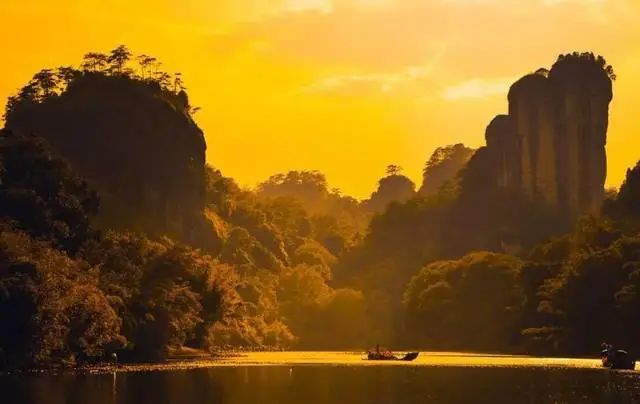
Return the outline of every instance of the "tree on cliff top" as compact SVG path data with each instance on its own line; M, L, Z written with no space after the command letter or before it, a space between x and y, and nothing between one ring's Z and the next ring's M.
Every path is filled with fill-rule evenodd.
M415 184L407 177L401 174L402 168L397 165L392 164L387 166L385 170L386 176L379 180L377 190L372 193L369 199L363 202L364 206L372 212L377 213L384 211L389 204L393 202L397 202L401 203L406 201L415 196Z
M81 80L85 76L117 76L159 87L167 95L177 97L184 88L181 73L170 74L157 69L160 64L156 58L146 55L135 56L126 45L120 45L107 54L96 52L90 52L85 54L79 68L68 66L61 67L57 69L44 69L35 74L30 82L14 95L9 97L5 111L6 121L14 113L16 109L34 103L41 103L56 95L60 95L76 82ZM135 69L127 68L127 64L134 59L139 63ZM188 105L183 105L182 108L188 112L196 109ZM156 68L153 74L149 74L152 68Z
M610 80L615 81L617 77L612 66L608 64L605 58L599 55L597 56L591 52L572 52L574 53L560 54L557 60L552 67L550 74L553 76L555 74L565 77L569 77L575 75L579 72L587 72L596 75L600 75L604 72Z
M104 54L96 52L89 52L83 56L83 61L80 66L84 72L100 72L104 70L108 63L108 56Z
M273 175L257 186L257 194L269 197L293 197L300 200L303 204L310 212L314 212L318 211L319 205L323 204L329 196L328 184L325 175L317 171L290 171L285 174L279 174Z
M124 45L121 45L116 48L112 50L108 58L108 60L111 65L110 69L114 72L118 74L122 74L123 70L133 55L131 51Z
M402 173L403 169L401 166L393 164L391 164L386 167L385 172L387 176L399 175Z
M311 217L314 231L314 236L335 254L339 254L358 234L364 231L369 221L369 214L354 198L341 195L338 189L328 189L328 183L323 173L315 171L291 171L285 174L276 174L257 186L257 195L261 198L278 198L282 197L296 199L301 202L304 208Z
M475 151L460 143L458 144L445 146L436 148L432 155L426 163L423 172L423 183L419 191L419 195L426 196L436 193L440 187L449 181L454 179L459 172L463 169Z

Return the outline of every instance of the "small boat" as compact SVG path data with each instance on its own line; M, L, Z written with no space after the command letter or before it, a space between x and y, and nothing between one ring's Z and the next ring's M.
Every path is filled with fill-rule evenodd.
M373 351L369 351L367 357L368 360L378 360L407 361L411 361L415 360L418 356L420 352L409 352L402 356L397 356L388 351L379 352Z
M606 368L615 369L634 370L635 368L636 360L631 357L627 351L623 350L614 350L616 351L603 350L601 354L602 366Z

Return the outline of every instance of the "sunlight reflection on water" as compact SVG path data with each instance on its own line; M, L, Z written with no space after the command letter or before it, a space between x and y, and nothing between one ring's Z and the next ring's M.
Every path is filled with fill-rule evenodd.
M356 352L343 352L297 351L295 352L255 352L239 354L238 356L224 359L214 365L219 366L247 366L258 365L262 366L275 365L331 365L354 366L400 366L491 367L543 367L566 368L599 368L601 364L599 359L564 358L555 358L523 356L481 354L446 352L421 352L418 358L412 362L394 361L367 361L364 353Z
M258 404L318 404L359 403L376 404L411 403L631 403L640 402L640 373L628 371L619 372L602 369L598 359L546 358L501 355L424 352L413 362L367 361L361 352L252 352L221 359L148 366L130 367L115 374L79 374L0 376L0 402L33 404L104 403L131 403Z

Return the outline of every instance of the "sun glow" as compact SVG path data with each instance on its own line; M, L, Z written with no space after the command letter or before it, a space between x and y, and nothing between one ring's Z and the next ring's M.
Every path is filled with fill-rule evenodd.
M640 13L640 5L635 0L557 1L514 2L507 8L502 1L487 0L287 0L153 1L90 1L4 0L0 5L0 32L8 39L20 33L21 41L5 41L6 50L0 57L0 95L4 100L41 68L77 63L86 51L105 51L125 42L135 51L159 57L168 71L182 71L193 104L203 108L195 117L207 135L209 162L245 185L252 185L272 174L292 169L317 169L326 173L331 184L356 197L367 197L388 163L403 165L406 174L419 184L423 163L436 146L461 142L476 148L484 143L484 129L493 116L506 111L506 91L512 80L530 71L533 66L549 66L560 52L588 49L604 55L618 72L608 140L608 185L617 186L638 158L638 124L633 116L640 97L637 67L640 60L640 31L634 17Z

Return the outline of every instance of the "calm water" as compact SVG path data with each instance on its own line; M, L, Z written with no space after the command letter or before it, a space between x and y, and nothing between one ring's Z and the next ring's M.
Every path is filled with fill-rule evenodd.
M256 353L208 367L188 370L120 372L114 375L0 376L0 403L222 403L226 404L251 403L311 404L316 403L602 403L640 403L640 372L613 372L597 368L598 362L591 360L557 359L455 354L422 354L418 361L410 363L374 363L362 360L360 355L343 353Z

